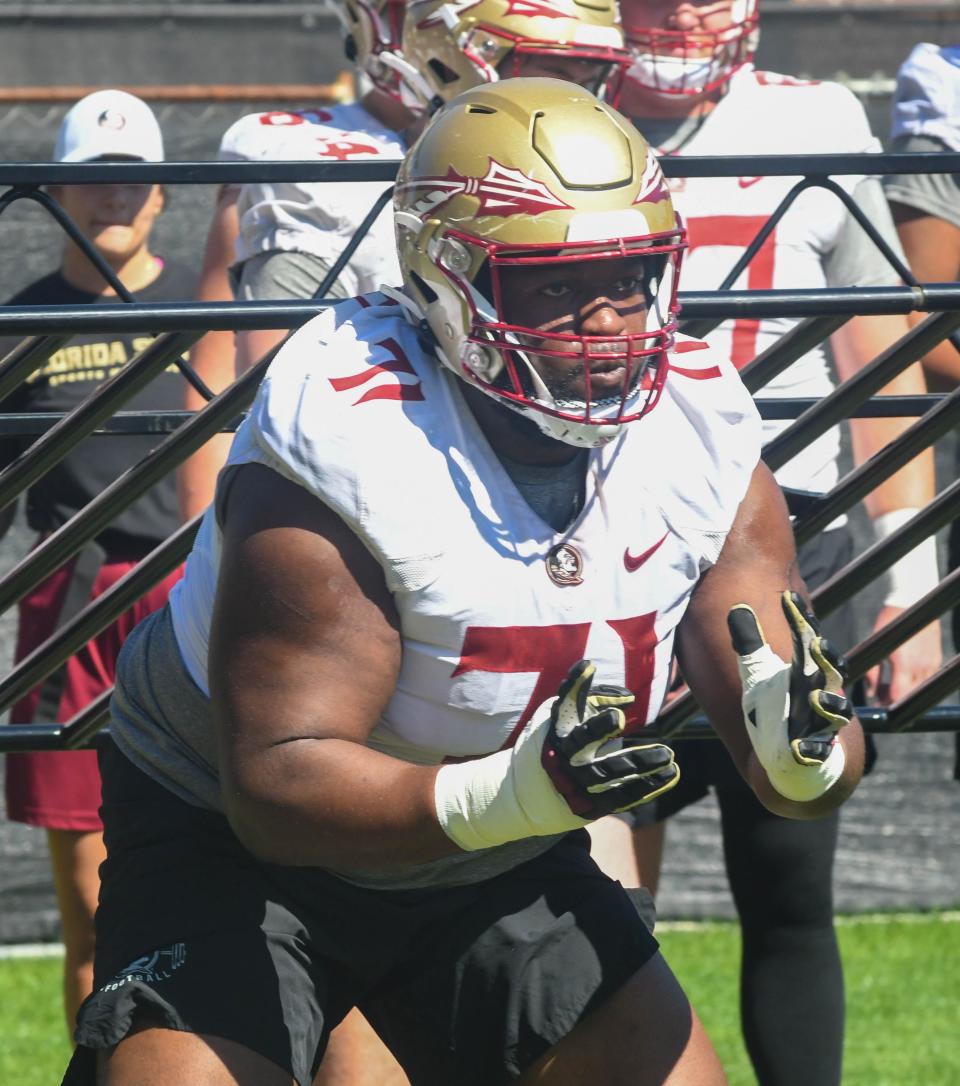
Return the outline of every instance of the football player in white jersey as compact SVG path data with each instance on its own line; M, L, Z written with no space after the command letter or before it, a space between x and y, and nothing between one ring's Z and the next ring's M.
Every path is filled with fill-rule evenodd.
M344 27L348 57L356 63L360 84L368 88L359 102L297 111L278 110L246 116L229 128L221 143L220 158L231 160L317 160L324 162L398 159L435 109L465 89L509 75L535 75L565 78L615 99L630 55L625 51L616 0L473 0L467 4L449 0L346 0L335 5ZM228 270L232 268L237 296L246 300L311 298L386 186L382 184L280 182L223 189L209 233L199 295L202 300L226 300L233 296ZM219 391L281 340L287 330L255 330L233 336L228 332L207 334L191 354L191 361L209 386ZM399 280L390 215L383 211L327 295L346 298ZM181 472L181 501L187 518L205 509L229 443L215 438ZM188 409L204 406L198 392L187 393Z
M777 821L753 801L718 744L688 742L677 747L684 776L681 787L642 813L647 823L634 832L639 866L634 863L626 826L612 823L594 831L607 868L629 882L657 888L665 819L715 787L721 805L727 868L743 929L742 1005L746 1043L762 1086L840 1083L843 1024L842 970L832 923L832 861L836 842L837 818L802 824ZM750 62L758 34L758 0L622 0L623 27L635 59L621 96L624 110L661 154L728 155L849 153L879 150L861 106L846 88L756 70ZM796 201L733 287L751 288L897 285L899 278L833 193L809 188ZM689 233L684 283L689 290L716 289L798 178L742 176L676 179L671 192ZM933 455L926 452L865 500L879 535L887 535L933 497ZM831 344L840 378L850 377L909 329L905 316L854 317L833 336ZM884 626L937 582L936 558L932 539L895 567L877 626ZM838 480L839 432L834 428L776 472L780 484L822 493ZM798 323L791 318L725 321L706 337L742 367ZM895 702L936 668L941 654L936 624L892 654L889 687L877 691L880 701ZM843 517L800 550L800 568L814 588L852 559L852 542ZM808 352L761 391L763 396L822 397L835 387L822 349ZM877 178L837 177L896 250L898 240ZM854 459L860 464L911 425L912 419L865 419L852 422ZM828 618L827 631L842 644L857 641L850 607ZM883 391L904 394L926 391L919 366L912 367ZM765 441L789 423L765 422ZM810 1026L809 1032L793 1028L799 1013Z
M733 366L716 351L676 332L676 296L683 237L656 159L626 119L583 89L555 79L510 79L469 90L444 107L407 155L393 200L403 287L345 301L304 326L281 348L238 435L173 604L125 642L104 769L108 858L98 926L98 990L82 1009L68 1085L108 1083L286 1086L309 1081L332 1023L356 1003L387 1041L415 1086L600 1083L610 1086L722 1086L718 1059L642 918L643 898L603 875L590 857L585 826L604 813L649 802L678 784L671 749L642 735L662 703L674 648L746 779L771 809L801 819L832 809L854 789L862 769L862 733L843 694L837 659L806 612L783 495L760 460L760 419Z
M522 5L510 0L484 0L467 4L422 0L349 0L335 6L344 27L347 53L367 89L360 102L301 111L273 111L246 116L231 127L221 142L220 157L229 160L269 160L370 161L401 158L407 145L436 107L468 87L497 79L500 73L552 75L616 94L627 59L615 0L549 0ZM312 297L386 185L376 184L284 182L223 189L210 229L199 291L200 300L225 300L234 295L228 276L232 268L237 296L247 300ZM191 352L191 362L210 387L219 391L283 338L287 330L255 330L233 335L228 332L209 332ZM391 218L384 211L354 253L327 295L346 298L399 280ZM218 435L180 469L180 504L186 520L207 508L230 441ZM353 1086L362 1086L361 1072L379 1086L386 1086L383 1067L374 1063L371 1038L361 1051L361 1023L351 1044L345 1034L354 1031L352 1019L333 1041L328 1061L331 1086L338 1083L336 1065L350 1058L348 1051L360 1053L368 1070L345 1066L341 1076ZM194 411L204 405L200 395L188 387L185 406Z

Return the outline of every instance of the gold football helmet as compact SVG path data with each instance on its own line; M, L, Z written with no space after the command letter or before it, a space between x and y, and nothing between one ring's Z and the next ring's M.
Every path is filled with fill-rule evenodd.
M538 72L576 81L615 102L622 76L631 59L625 47L616 0L410 0L403 29L404 57L410 69L404 74L408 86L418 95L420 111L431 111L471 87L523 74L523 66L531 56L554 65L555 70ZM560 65L580 61L580 71L568 76L560 70Z
M623 116L580 87L557 79L510 79L465 92L439 112L408 153L396 180L394 214L405 292L415 315L427 325L439 360L462 379L529 418L551 437L580 446L601 445L617 434L621 425L638 419L655 404L667 373L667 349L674 343L678 270L684 241L659 164L643 138ZM503 269L638 258L647 311L645 332L614 336L548 332L504 319ZM587 393L580 401L555 397L530 359L578 359ZM594 399L589 374L614 367L624 370L619 392Z
M405 0L342 0L334 5L344 32L344 46L346 55L370 80L374 86L398 100L405 98L402 76L406 69L400 50L401 35L406 5Z
M639 24L632 12L633 5L628 0L623 6L624 31L634 60L626 78L646 90L670 98L708 94L724 85L738 69L750 61L756 49L759 33L758 0L718 0L699 11L707 14L730 12L727 27L715 31L670 29Z

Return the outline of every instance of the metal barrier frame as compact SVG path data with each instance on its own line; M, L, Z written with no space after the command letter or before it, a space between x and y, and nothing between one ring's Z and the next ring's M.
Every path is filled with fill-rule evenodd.
M664 158L664 174L673 177L780 176L799 178L716 292L681 293L685 332L702 336L722 320L738 317L792 316L804 319L740 372L754 395L795 360L855 315L925 311L930 315L822 401L756 398L764 417L795 420L762 453L774 469L836 423L852 417L917 416L917 421L888 447L848 475L826 496L789 492L798 543L810 538L960 421L960 389L949 395L875 397L880 388L945 338L960 346L960 283L918 284L831 174L960 172L960 154L756 156L748 158ZM0 197L0 213L22 198L44 207L101 272L123 302L104 306L0 307L0 334L28 336L0 362L0 401L75 333L150 328L159 336L68 415L0 415L0 433L38 436L31 446L0 473L0 509L6 507L88 435L165 433L160 445L30 553L0 581L0 611L14 605L108 525L115 515L185 460L214 434L236 427L276 349L222 393L214 396L181 355L207 330L297 327L332 303L326 294L391 195L390 187L382 192L311 302L138 304L42 185L105 183L217 184L262 181L393 181L397 163L312 162L0 164L0 184L12 187ZM809 187L825 187L844 203L907 285L902 287L817 290L734 291L729 289L796 198ZM185 559L198 525L199 517L155 549L126 576L22 660L0 682L0 712L10 707ZM957 514L959 480L889 538L874 544L812 595L819 612L830 613ZM960 707L937 705L960 685L960 653L891 709L857 708L869 732L960 730ZM847 658L852 679L862 675L898 645L960 601L960 570L955 572L888 626L854 648ZM109 691L104 693L65 725L16 723L0 729L0 751L71 749L92 744L108 716ZM117 412L126 401L172 361L208 402L199 412ZM652 727L658 735L713 735L689 693L669 704Z

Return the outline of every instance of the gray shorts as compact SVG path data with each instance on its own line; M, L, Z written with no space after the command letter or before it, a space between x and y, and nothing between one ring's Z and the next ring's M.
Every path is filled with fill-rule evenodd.
M230 277L236 299L241 301L300 300L315 298L333 264L310 253L298 251L272 250L254 255L245 261L230 268ZM338 280L325 293L325 297L345 298L349 295Z
M319 868L290 868L258 862L243 848L220 813L187 805L136 768L110 743L100 755L104 787L103 816L107 849L97 921L94 991L79 1010L75 1052L63 1086L94 1086L96 1050L112 1048L138 1024L224 1037L259 1053L308 1086L321 1059L330 1029L356 1004L401 1062L414 1086L495 1086L517 1077L617 990L657 952L646 892L628 892L601 872L590 857L586 832L569 833L547 852L494 878L465 886L405 891L372 890L350 884Z
M943 220L960 228L960 174L908 174L904 175L887 175L882 182L889 202L902 204ZM922 136L906 136L897 141L892 150L899 153L941 153L949 149L938 139Z

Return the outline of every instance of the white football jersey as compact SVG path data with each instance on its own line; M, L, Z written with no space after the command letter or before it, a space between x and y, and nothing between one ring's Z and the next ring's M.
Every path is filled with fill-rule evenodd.
M337 258L388 183L386 182L275 182L243 185L238 202L239 228L236 257L239 263L258 253L274 250L307 252L331 263ZM373 117L364 107L356 103L291 112L278 110L244 116L225 133L219 151L220 159L249 161L310 160L330 161L401 160L406 150L403 138ZM340 276L340 282L348 295L360 294L401 282L389 204L382 212Z
M923 42L916 45L898 70L892 111L891 142L912 136L924 136L941 141L948 150L960 151L960 44L940 46L931 43Z
M802 81L746 67L732 76L727 93L683 147L681 154L702 156L795 155L872 152L882 149L870 129L862 106L850 91L836 83ZM687 228L689 244L682 270L682 288L687 291L715 290L799 178L743 176L726 178L669 178L673 201ZM827 286L823 262L838 240L847 212L838 198L822 188L811 188L799 195L732 289L807 289ZM729 320L706 337L740 369L798 323L793 317ZM822 492L830 489L838 479L839 430L833 428L776 473L781 485ZM761 396L822 397L835 387L822 349L816 348L805 355L757 394ZM765 443L787 426L788 421L764 421ZM863 177L844 175L834 179L850 193Z
M507 475L463 399L459 379L426 354L398 305L379 294L330 308L298 331L276 358L234 443L228 463L261 463L300 485L334 509L379 562L399 613L403 645L401 673L393 696L371 739L372 746L418 765L489 753L510 744L545 701L552 699L571 665L583 657L595 661L599 681L625 685L637 696L629 721L635 729L655 718L667 687L674 634L701 573L716 560L759 458L761 422L733 366L706 345L688 338L678 344L662 396L652 411L602 448L590 450L583 509L566 531L557 532L534 513ZM174 627L185 664L200 688L207 693L207 646L220 551L219 531L212 510L205 518L182 579L170 594Z

